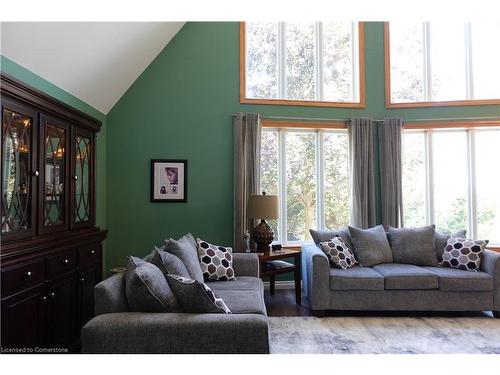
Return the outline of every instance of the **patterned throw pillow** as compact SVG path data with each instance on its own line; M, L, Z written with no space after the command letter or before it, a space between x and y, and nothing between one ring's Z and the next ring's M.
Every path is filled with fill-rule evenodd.
M233 266L232 247L225 247L211 244L198 238L197 240L198 250L198 254L204 279L214 281L221 281L236 280Z
M338 268L343 269L348 269L354 266L357 262L354 255L348 247L340 236L336 236L338 237L333 237L330 241L320 242L320 246L323 251L327 256L332 264Z
M222 299L216 296L215 294L205 283L175 275L168 274L167 277L168 282L181 306L184 312L189 313L218 313L231 314L230 310Z
M446 267L469 271L473 271L477 272L480 268L481 260L484 250L489 241L487 240L475 240L452 237L447 240L447 244L444 250L441 266Z

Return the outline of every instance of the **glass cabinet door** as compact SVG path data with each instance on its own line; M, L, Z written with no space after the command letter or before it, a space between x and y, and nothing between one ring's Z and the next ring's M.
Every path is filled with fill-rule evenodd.
M35 215L32 203L33 177L39 173L34 171L33 148L35 144L33 140L36 114L28 109L15 105L11 105L7 102L2 102L2 208L1 229L2 237L11 238L19 238L32 235L32 219Z
M41 225L40 232L44 233L66 229L67 223L67 185L66 181L67 177L67 156L68 126L58 121L43 116L42 125L43 136L42 155L43 167L42 172L42 180L40 206Z
M72 178L73 182L72 197L72 224L75 226L91 225L93 208L92 183L93 141L93 136L91 132L86 132L82 129L74 130L72 159L73 157L73 171Z

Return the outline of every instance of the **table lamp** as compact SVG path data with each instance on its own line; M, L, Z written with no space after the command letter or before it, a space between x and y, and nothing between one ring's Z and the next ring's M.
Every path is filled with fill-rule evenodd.
M266 222L265 219L278 219L278 196L274 195L266 195L265 192L261 195L250 194L248 198L247 213L248 218L253 219L261 219L261 222L252 230L252 239L257 245L257 252L264 252L269 251L269 246L273 240L273 231Z

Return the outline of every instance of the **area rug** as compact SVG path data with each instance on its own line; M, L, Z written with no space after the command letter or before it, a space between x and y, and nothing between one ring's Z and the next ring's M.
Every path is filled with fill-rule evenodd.
M280 354L434 354L454 354L458 353L481 354L500 354L500 319L485 317L328 317L321 318L310 317L269 317L271 353Z

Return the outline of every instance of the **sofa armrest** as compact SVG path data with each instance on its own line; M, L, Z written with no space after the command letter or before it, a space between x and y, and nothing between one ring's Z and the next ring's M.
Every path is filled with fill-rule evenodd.
M124 312L129 311L125 291L125 282L124 273L122 272L109 277L96 285L94 290L95 300L95 315L97 315L115 312Z
M259 314L203 314L126 312L105 314L95 317L83 327L81 332L82 352L87 353L234 353L269 353L269 341L267 317Z
M235 273L236 277L239 276L248 276L259 277L259 261L257 253L233 253L233 266Z
M487 272L494 277L494 305L495 311L500 311L500 253L493 251L489 250L485 250L481 262L481 271Z
M328 259L325 253L314 244L302 244L302 250L301 254L302 264L302 275L305 293L308 297L313 310L323 310L328 308L329 294L329 285L330 267Z

